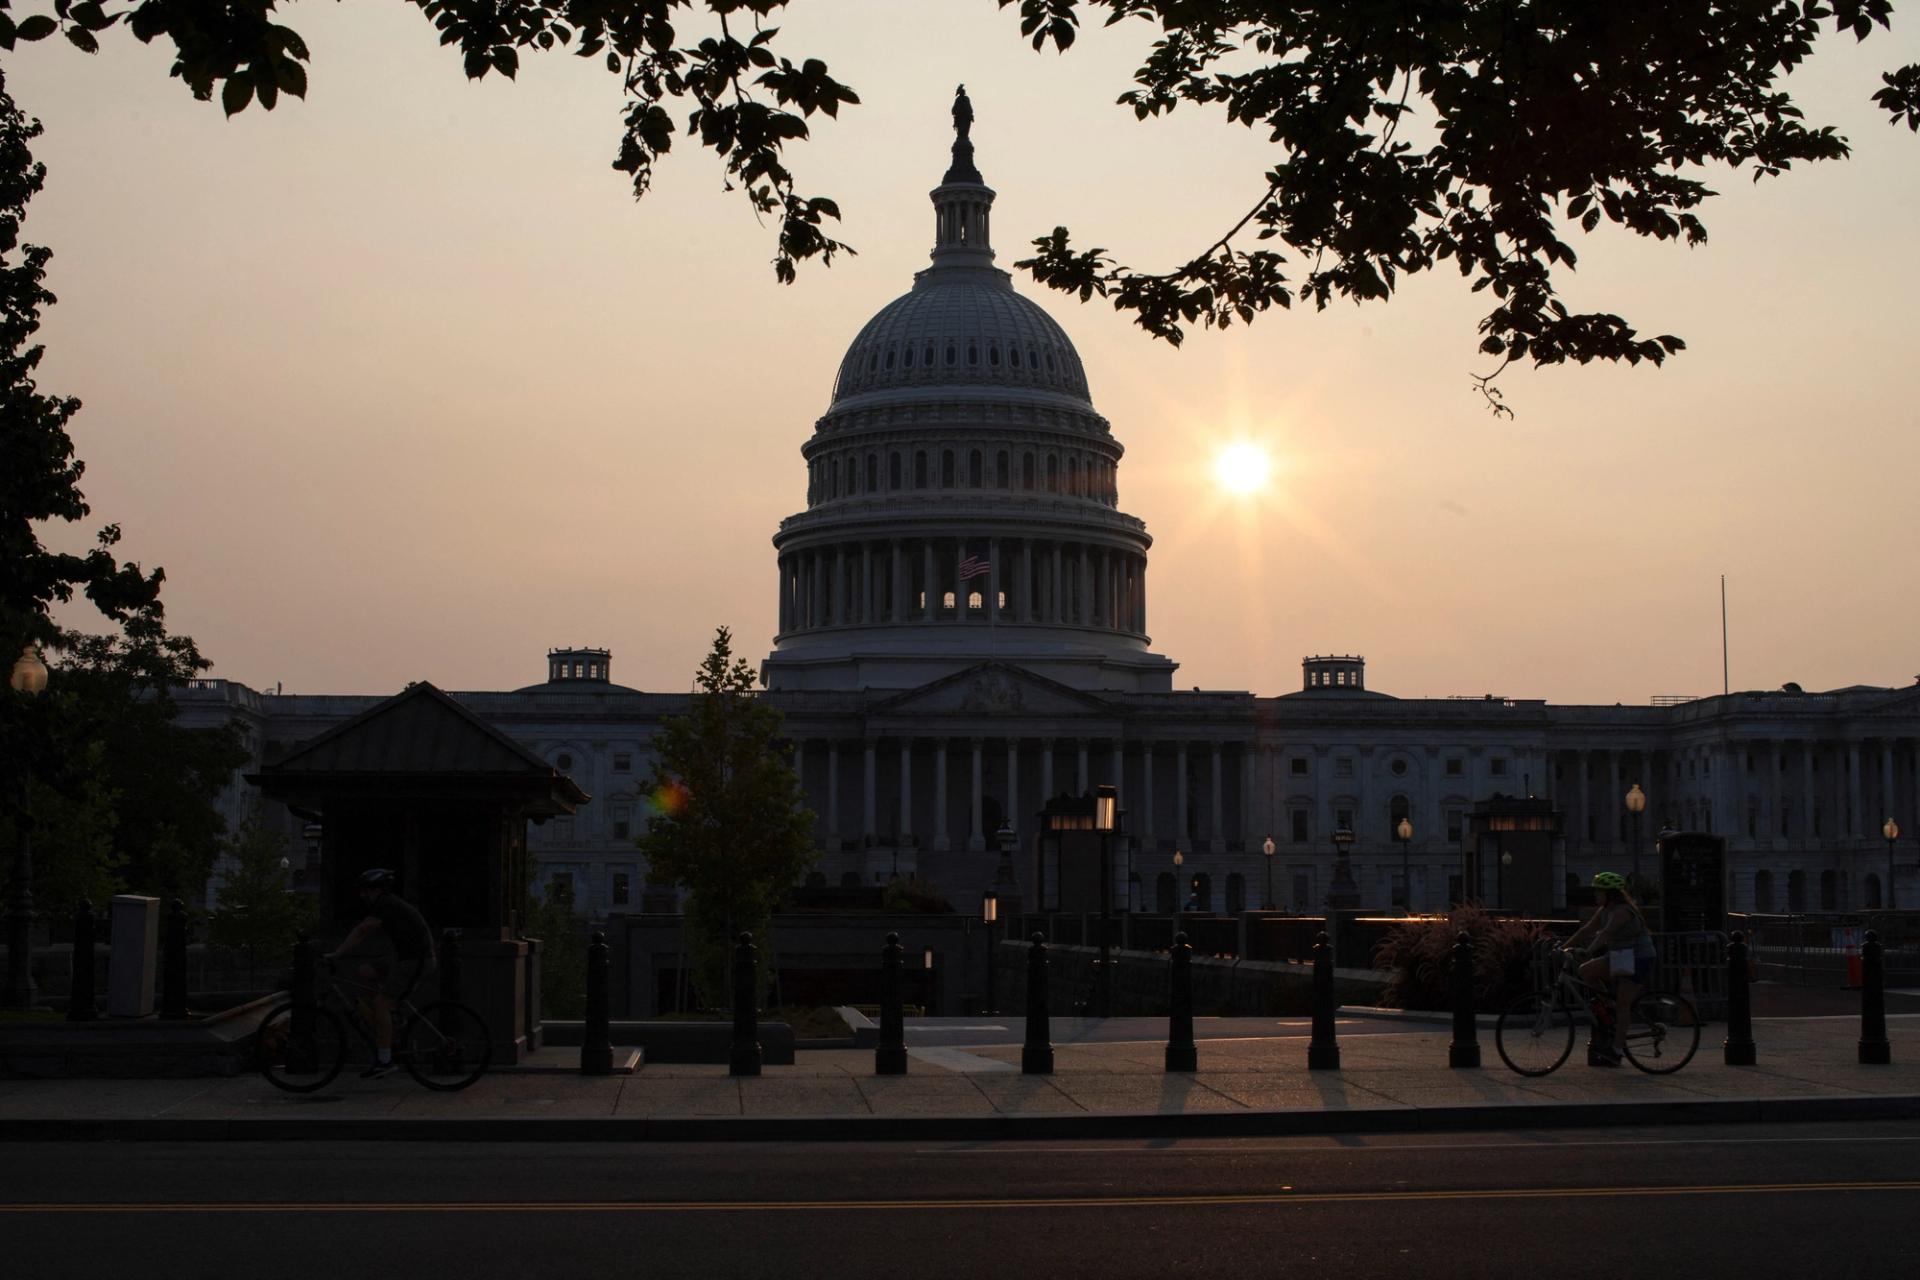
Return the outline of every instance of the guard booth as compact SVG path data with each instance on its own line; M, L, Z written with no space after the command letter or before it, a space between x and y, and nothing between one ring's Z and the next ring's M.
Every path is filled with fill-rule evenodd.
M1528 916L1548 916L1565 907L1564 860L1560 813L1549 798L1507 796L1497 793L1475 805L1469 816L1470 840L1466 850L1463 880L1468 898Z
M1656 839L1655 848L1659 864L1660 901L1657 905L1661 932L1722 932L1726 927L1726 838L1706 833L1663 830Z
M492 1031L495 1062L512 1063L538 1044L537 946L520 935L521 913L530 882L526 823L569 814L589 798L571 779L428 683L420 682L300 746L248 778L264 795L320 822L322 843L321 940L335 942L365 915L356 891L358 876L370 867L390 867L397 875L396 892L418 908L438 937L447 928L460 930L461 998L482 1013Z

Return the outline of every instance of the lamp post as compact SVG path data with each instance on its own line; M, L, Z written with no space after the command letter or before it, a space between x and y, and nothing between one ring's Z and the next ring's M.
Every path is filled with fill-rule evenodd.
M14 884L9 925L9 957L5 1003L8 1008L24 1010L34 1008L37 994L31 971L31 929L33 914L32 878L33 872L30 843L31 821L28 811L30 801L28 769L22 767L18 839L12 875ZM11 668L9 684L14 693L27 698L37 697L46 687L49 670L29 643Z
M1269 835L1263 842L1262 849L1266 864L1266 893L1262 910L1271 911L1276 908L1273 899L1272 876L1273 857L1276 851L1276 844Z
M987 951L986 978L987 993L983 1013L990 1014L995 1013L995 926L998 920L998 896L994 889L986 889L982 896L982 918L985 926Z
M1402 878L1401 887L1403 912L1411 916L1411 893L1409 863L1409 846L1414 831L1409 816L1402 815L1395 828L1395 835L1402 848Z
M1096 1017L1107 1018L1111 1016L1111 971L1109 922L1112 903L1112 864L1111 839L1118 825L1117 788L1111 784L1098 784L1094 798L1094 825L1100 836L1100 911L1099 966L1096 987Z
M1888 852L1887 909L1891 911L1896 909L1894 890L1896 843L1901 831L1897 823L1890 815L1883 824L1882 833L1887 842Z
M1182 880L1182 869L1184 861L1184 855L1177 846L1171 861L1175 870L1175 881L1176 891L1173 899L1174 903L1173 911L1176 916L1184 911L1184 899L1180 897L1179 892Z
M1631 816L1632 846L1632 873L1635 893L1639 892L1638 882L1640 871L1640 818L1646 806L1646 796L1636 780L1631 785L1624 798L1625 808Z
M1357 907L1359 903L1359 893L1351 878L1350 864L1348 860L1350 849L1355 841L1355 835L1349 827L1342 825L1333 830L1331 838L1336 850L1336 863L1334 868L1333 881L1328 897L1328 908Z

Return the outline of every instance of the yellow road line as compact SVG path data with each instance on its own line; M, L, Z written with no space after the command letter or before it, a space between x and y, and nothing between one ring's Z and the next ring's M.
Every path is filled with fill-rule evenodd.
M880 1211L895 1210L1079 1208L1164 1208L1343 1203L1373 1203L1462 1200L1688 1196L1880 1191L1920 1191L1920 1180L1791 1183L1537 1188L1163 1196L917 1199L854 1201L417 1202L57 1203L0 1204L0 1214L335 1213L619 1213Z

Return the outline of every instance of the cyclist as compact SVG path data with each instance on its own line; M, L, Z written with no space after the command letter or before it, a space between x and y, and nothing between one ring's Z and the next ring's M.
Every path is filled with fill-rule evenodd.
M1613 1045L1600 1047L1598 1061L1608 1066L1620 1066L1625 1048L1628 1012L1635 997L1651 987L1656 951L1643 913L1627 892L1627 880L1617 873L1602 871L1590 881L1599 905L1595 915L1563 944L1570 952L1591 939L1590 957L1579 966L1582 979L1595 988L1612 991L1614 998Z
M371 1023L376 1045L376 1060L361 1076L372 1079L392 1073L393 1010L436 965L430 927L416 908L392 892L393 872L382 867L365 871L357 880L357 891L369 913L325 959L331 964L378 932L392 948L392 959L377 955L360 964L355 972L357 979L370 988Z

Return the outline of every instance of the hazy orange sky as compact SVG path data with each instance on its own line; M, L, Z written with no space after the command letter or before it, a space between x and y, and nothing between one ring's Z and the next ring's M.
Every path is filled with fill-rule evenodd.
M167 76L170 54L114 32L97 58L51 41L6 56L11 92L48 130L35 149L51 172L26 236L55 250L41 387L86 401L73 427L96 520L119 520L136 559L166 566L168 615L230 678L295 692L386 693L415 678L459 689L510 688L542 679L549 645L608 645L621 684L682 690L719 623L757 660L775 630L774 527L805 503L804 443L848 342L926 261L955 83L967 82L1003 267L1059 222L1142 269L1181 262L1241 216L1271 155L1249 132L1191 108L1146 125L1115 105L1147 40L1144 25L1089 30L1068 56L1035 55L990 0L806 0L780 19L783 53L822 56L864 99L792 155L804 192L836 196L858 256L781 288L769 268L774 243L705 152L683 139L640 204L610 165L621 107L616 79L575 57L527 57L518 81L469 82L418 11L394 3L289 7L313 54L309 100L227 119ZM1720 690L1719 574L1728 575L1734 688L1909 683L1920 671L1920 440L1912 301L1920 292L1920 139L1869 106L1880 71L1920 58L1920 27L1903 6L1904 29L1863 44L1830 37L1790 85L1813 122L1837 125L1855 157L1760 183L1716 170L1707 247L1690 251L1603 230L1584 238L1566 300L1689 342L1665 368L1510 369L1501 382L1520 417L1495 421L1471 386L1481 300L1452 274L1417 278L1389 304L1278 314L1171 350L1098 302L1084 306L1020 282L1076 339L1098 407L1125 446L1120 499L1153 533L1149 629L1183 686L1291 692L1303 653L1364 652L1373 688L1406 696L1485 693L1605 704ZM1276 481L1251 499L1225 497L1211 476L1215 452L1244 437L1272 449Z

